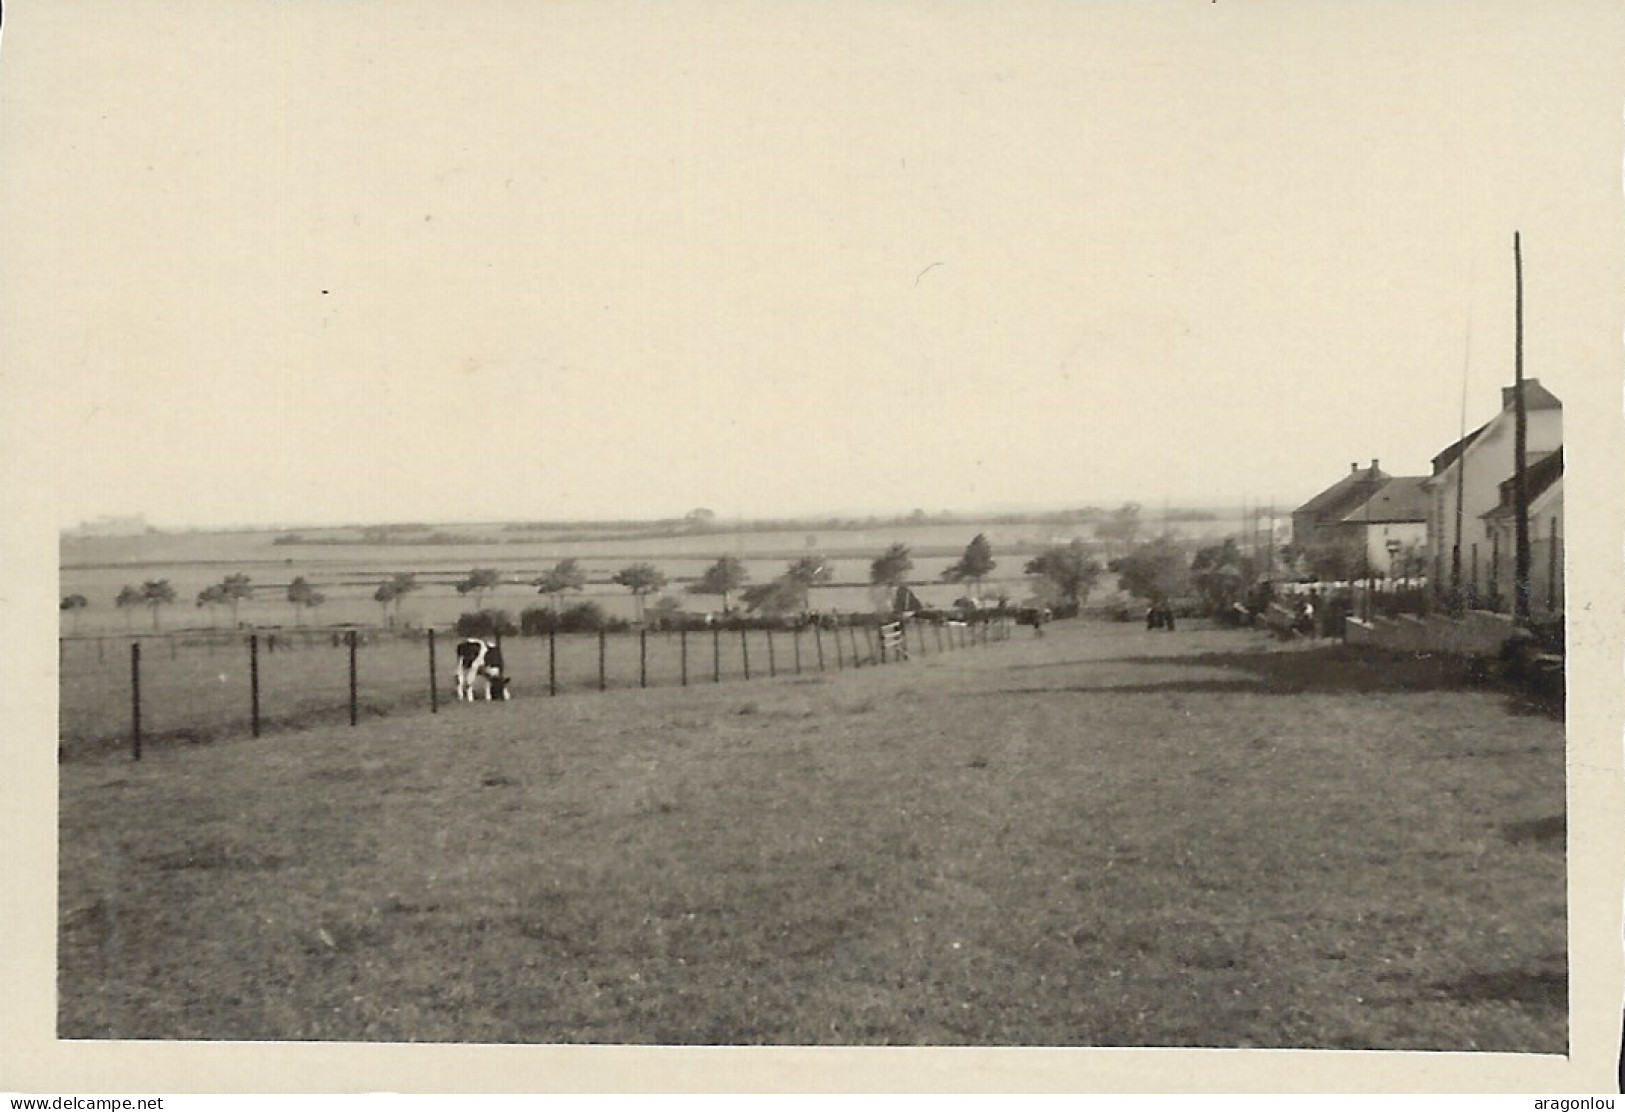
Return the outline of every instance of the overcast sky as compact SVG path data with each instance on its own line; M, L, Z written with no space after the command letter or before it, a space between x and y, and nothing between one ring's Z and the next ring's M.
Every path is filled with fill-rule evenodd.
M673 515L704 505L725 516L1232 500L1295 505L1360 462L1414 475L1459 434L1465 367L1469 426L1489 418L1513 372L1513 232L1524 242L1527 370L1572 406L1619 401L1620 152L1625 18L1616 3L1405 2L774 3L87 2L9 6L0 89L8 388L31 430L47 429L62 521L139 511L159 525Z

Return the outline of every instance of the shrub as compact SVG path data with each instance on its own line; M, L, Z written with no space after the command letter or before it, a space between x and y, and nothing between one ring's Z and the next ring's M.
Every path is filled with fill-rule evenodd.
M466 612L459 616L454 629L459 637L479 637L510 636L519 632L508 613L504 610L483 609L477 612Z

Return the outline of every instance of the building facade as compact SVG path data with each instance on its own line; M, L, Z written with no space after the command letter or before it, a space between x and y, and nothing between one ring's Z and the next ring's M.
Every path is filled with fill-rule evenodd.
M1515 469L1515 422L1514 387L1502 389L1502 409L1496 416L1434 457L1432 471L1423 484L1427 494L1427 568L1436 592L1445 593L1458 589L1482 597L1488 588L1493 540L1482 517L1501 503L1501 484L1513 476ZM1531 465L1562 447L1562 403L1533 378L1524 382L1526 421L1526 463Z

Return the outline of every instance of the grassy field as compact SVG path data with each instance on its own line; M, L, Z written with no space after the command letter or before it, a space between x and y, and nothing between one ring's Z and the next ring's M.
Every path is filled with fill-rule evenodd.
M1439 660L1378 661L1338 647L1284 648L1248 632L1064 622L997 646L853 672L481 705L204 746L159 748L139 765L113 753L61 765L59 1034L66 1038L309 1039L597 1043L1310 1047L1565 1052L1564 727L1492 689L1464 684Z

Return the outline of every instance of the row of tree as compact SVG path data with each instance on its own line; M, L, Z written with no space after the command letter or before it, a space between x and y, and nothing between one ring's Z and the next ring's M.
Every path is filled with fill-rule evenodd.
M699 578L684 589L688 594L720 597L725 613L736 596L748 611L770 614L793 613L808 610L811 590L832 580L833 567L820 556L805 556L790 562L783 573L766 582L754 584L742 559L724 555L708 566ZM1078 541L1047 549L1026 563L1025 572L1036 580L1041 594L1059 603L1081 605L1100 574L1099 566ZM986 535L977 533L957 560L942 573L943 581L971 584L979 598L983 582L998 566ZM160 629L160 608L177 602L177 594L167 578L123 586L114 604L128 615L143 605L150 610L154 630ZM575 558L565 558L529 582L541 594L549 598L556 615L566 594L583 590L589 575ZM228 607L234 627L238 622L238 608L255 590L250 577L238 572L198 592L195 605L209 610L212 626L217 607ZM643 620L645 600L668 586L668 577L652 563L636 562L614 572L609 581L632 592L639 622ZM870 562L870 585L889 590L910 584L915 564L908 545L895 543ZM402 601L422 586L412 573L395 573L379 584L373 595L386 622L398 617ZM322 605L327 596L301 575L289 583L284 596L294 610L295 624L302 624L306 612ZM476 568L454 586L459 595L473 595L476 609L484 610L484 596L505 582L496 568ZM74 594L61 599L61 610L73 616L90 605L84 595ZM672 599L665 609L678 607Z

